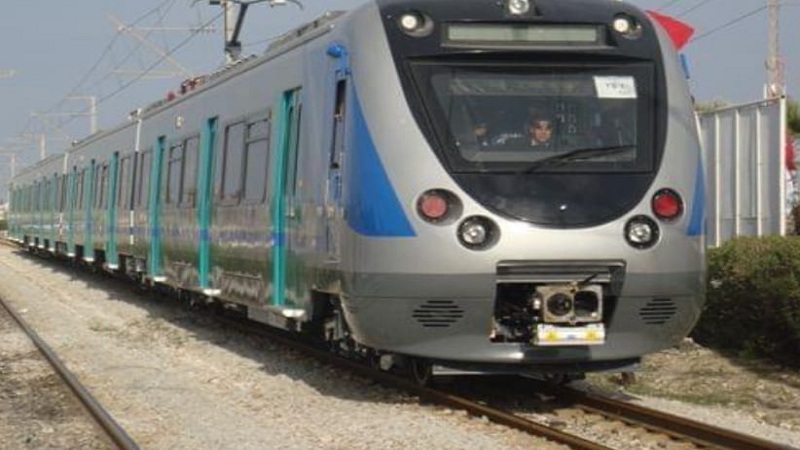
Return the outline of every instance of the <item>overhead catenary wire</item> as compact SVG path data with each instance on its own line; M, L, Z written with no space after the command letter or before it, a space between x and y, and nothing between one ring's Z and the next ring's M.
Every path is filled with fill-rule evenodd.
M95 105L99 105L111 99L145 77L176 52L185 46L197 36L219 19L222 15L221 13L194 29L193 29L188 37L173 47L164 51L155 62L146 67L135 77L127 82L121 83L117 88L108 94L96 96L97 100ZM174 5L177 0L166 0L157 7L135 21L129 26L133 26L145 18L160 11L166 7L166 12L162 12L158 19L158 23L162 23L166 13ZM115 65L113 69L100 80L89 86L92 88L107 80L113 75L113 71L117 69L134 55L142 45L140 42L124 59ZM69 116L58 122L57 127L63 127L72 122L75 118L87 112L89 108L84 108L76 111ZM77 92L88 77L89 73L81 79L83 80L71 90L71 94ZM62 100L49 110L51 112L60 106L66 100ZM24 129L29 130L31 121L30 118ZM114 40L118 39L119 33L115 36ZM98 62L92 70L99 66ZM108 52L104 52L104 57L107 56ZM151 29L148 34L153 31Z
M60 108L66 102L68 98L76 95L84 84L101 64L111 52L116 42L120 37L120 33L116 33L114 37L111 39L95 62L81 77L75 86L60 100L52 107L45 111L42 115L47 115ZM164 8L167 4L176 2L173 0L166 0L157 6L143 14L133 21L131 26L136 25ZM30 131L31 123L30 117L20 134Z
M767 5L762 6L741 15L723 24L708 31L693 38L690 42L693 43L701 39L705 38L725 29L754 15L758 14L758 13L767 9Z

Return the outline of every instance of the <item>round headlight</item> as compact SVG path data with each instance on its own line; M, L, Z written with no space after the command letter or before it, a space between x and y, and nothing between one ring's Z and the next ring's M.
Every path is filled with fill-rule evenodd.
M496 242L498 233L496 225L492 221L487 218L479 216L472 216L464 220L458 228L458 237L460 242L466 247L475 250L479 250L488 248Z
M626 17L617 17L613 22L613 26L614 30L622 34L629 33L633 26L630 20Z
M430 35L433 30L433 20L428 16L418 11L410 11L398 16L397 23L400 29L406 34L412 37L424 37Z
M399 21L401 28L407 32L412 32L416 30L422 26L423 20L418 14L414 13L406 13L401 16Z
M658 226L653 220L645 216L635 216L628 221L625 227L625 237L628 243L632 246L639 249L644 249L652 247L658 240L660 233Z
M471 246L480 246L484 244L488 237L488 231L482 223L478 222L470 222L461 227L461 234L462 238L465 243Z
M512 15L523 15L527 13L530 9L530 4L529 0L508 0L507 7L508 12Z
M642 27L634 18L625 14L622 14L615 17L611 25L614 30L623 37L630 39L638 39L642 34Z

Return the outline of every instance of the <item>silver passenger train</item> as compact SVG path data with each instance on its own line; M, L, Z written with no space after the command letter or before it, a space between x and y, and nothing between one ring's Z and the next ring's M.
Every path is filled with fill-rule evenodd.
M621 1L601 0L370 0L350 12L331 12L280 37L262 56L246 58L219 72L184 82L180 93L135 112L120 126L94 135L20 173L11 183L10 237L30 247L129 274L143 282L168 285L187 295L237 306L255 320L293 331L315 333L334 347L373 357L385 368L409 362L421 374L495 373L570 374L630 368L644 355L675 344L688 334L697 320L704 300L704 177L691 99L683 72L668 36L642 11ZM531 121L549 128L547 145L534 145Z

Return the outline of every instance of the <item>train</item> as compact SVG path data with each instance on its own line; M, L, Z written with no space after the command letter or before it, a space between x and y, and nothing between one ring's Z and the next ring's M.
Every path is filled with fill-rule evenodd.
M666 32L638 7L617 0L368 0L347 11L331 11L278 37L261 55L244 57L216 72L184 81L174 93L134 111L114 129L102 130L19 172L10 183L9 237L27 248L129 276L143 284L167 287L185 297L225 305L271 327L318 338L335 350L366 358L385 370L408 369L419 379L460 374L514 374L559 379L580 377L589 372L635 370L645 355L676 345L691 331L703 308L705 284L705 179L692 99L680 60ZM533 117L546 117L552 136L547 148L530 147L526 126ZM490 134L524 138L478 141L475 129L481 127Z

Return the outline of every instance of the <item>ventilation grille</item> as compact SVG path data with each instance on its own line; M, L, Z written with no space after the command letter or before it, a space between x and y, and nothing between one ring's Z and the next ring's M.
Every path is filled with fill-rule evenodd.
M423 327L430 328L445 328L450 326L464 317L464 310L451 300L430 300L413 310L412 317L418 321Z
M678 308L672 300L668 298L656 298L649 301L640 311L640 316L645 324L652 325L662 325L672 318L677 313Z

